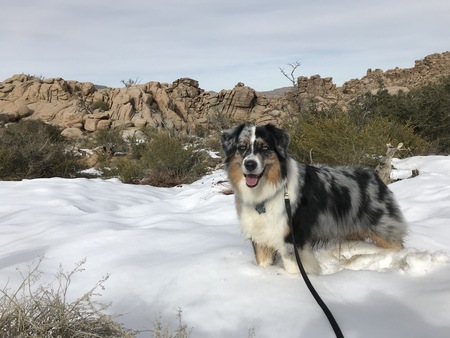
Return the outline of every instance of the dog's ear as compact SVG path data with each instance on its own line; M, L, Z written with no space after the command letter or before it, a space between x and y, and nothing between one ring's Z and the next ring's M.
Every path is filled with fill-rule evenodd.
M226 156L227 157L231 156L236 151L237 145L237 139L239 135L242 131L245 126L245 123L242 123L231 129L226 130L222 132L221 139L221 144Z
M268 124L264 127L273 135L274 142L277 150L279 154L282 158L287 158L287 149L289 144L290 138L289 134L284 130L276 127L270 124Z

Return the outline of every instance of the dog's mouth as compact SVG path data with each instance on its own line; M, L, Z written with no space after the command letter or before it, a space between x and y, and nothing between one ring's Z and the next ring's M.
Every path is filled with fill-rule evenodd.
M263 176L264 172L262 172L262 173L258 175L252 174L244 174L245 179L247 187L253 188L257 186L261 177Z

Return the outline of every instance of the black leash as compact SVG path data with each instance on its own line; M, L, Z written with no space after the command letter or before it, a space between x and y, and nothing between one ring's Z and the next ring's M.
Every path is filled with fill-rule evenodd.
M315 289L309 279L301 261L297 248L295 240L294 232L294 228L292 222L292 213L289 196L286 187L285 192L285 204L288 217L288 224L291 229L292 238L296 260L300 271L306 285L318 304L321 308L326 316L329 322L332 327L337 338L344 338L344 337L339 326L331 312L328 308Z

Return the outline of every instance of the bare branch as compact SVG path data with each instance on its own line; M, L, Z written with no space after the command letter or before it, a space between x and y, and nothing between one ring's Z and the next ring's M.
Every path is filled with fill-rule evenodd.
M301 63L299 61L295 61L295 63L291 63L287 64L291 69L290 75L284 69L284 68L279 67L281 73L291 82L293 86L296 86L296 78L294 74L297 69L297 68L301 66Z
M140 79L139 78L133 79L129 78L131 79L125 80L121 80L121 82L126 86L124 87L128 88L134 85L138 85L140 83Z

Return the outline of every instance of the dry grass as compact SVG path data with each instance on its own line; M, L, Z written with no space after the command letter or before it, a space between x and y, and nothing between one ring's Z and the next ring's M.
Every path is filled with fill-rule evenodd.
M161 316L157 317L153 324L152 336L155 338L186 338L190 337L191 332L193 328L188 328L186 324L183 323L182 318L182 311L180 307L176 315L178 324L176 329L174 331L170 328L170 324L163 324L162 321Z
M0 337L7 338L134 338L139 334L143 337L147 337L145 333L154 338L189 338L193 329L183 322L181 308L178 309L175 323L164 323L160 314L153 322L153 329L138 331L127 329L121 324L116 321L117 317L105 314L110 305L101 303L95 300L99 298L110 275L104 277L78 298L71 300L73 293L70 287L75 275L84 271L85 260L78 262L71 271L66 271L60 266L55 275L53 282L42 284L43 273L39 269L43 256L29 265L25 273L17 269L21 277L21 282L17 287L13 288L8 287L8 283L0 291ZM256 332L252 327L248 332L248 338L256 338Z
M136 332L126 329L120 324L114 321L112 317L103 312L108 309L109 304L98 303L94 299L101 295L99 291L104 290L104 284L109 276L104 277L85 293L73 301L69 300L69 288L74 275L82 272L85 261L78 263L72 271L67 272L60 267L55 276L55 281L44 285L39 284L43 273L38 270L43 258L31 264L25 274L19 270L22 280L21 284L14 290L9 289L7 284L0 292L0 336L20 338L25 337L53 338L78 337L82 338L99 337L119 337L126 338L135 337Z

